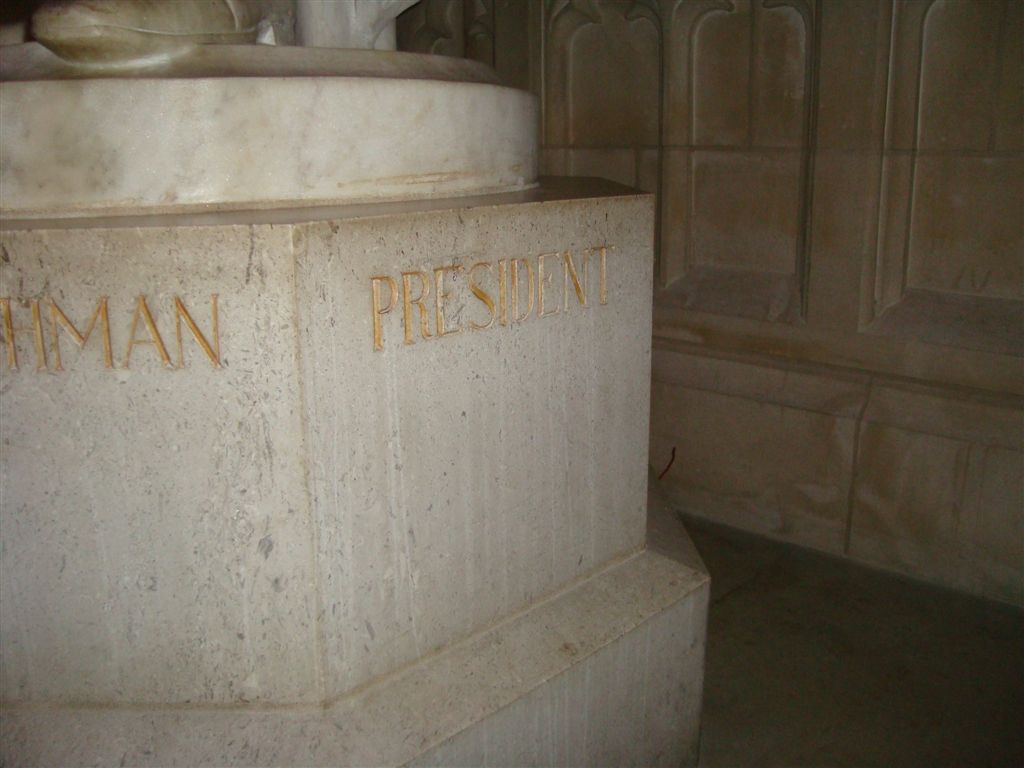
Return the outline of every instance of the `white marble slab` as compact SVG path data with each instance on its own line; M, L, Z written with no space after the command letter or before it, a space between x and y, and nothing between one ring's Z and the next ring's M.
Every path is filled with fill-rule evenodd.
M124 78L0 82L0 213L7 217L74 216L391 200L507 191L526 188L537 182L537 99L528 93L488 83L371 77L291 76L236 76L232 77ZM391 54L377 52L387 73ZM316 69L316 53L303 66Z

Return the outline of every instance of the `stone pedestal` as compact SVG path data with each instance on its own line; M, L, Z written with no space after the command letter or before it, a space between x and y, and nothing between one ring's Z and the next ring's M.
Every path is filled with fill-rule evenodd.
M11 200L0 237L2 552L2 754L4 764L308 765L461 764L676 764L695 755L707 588L705 574L643 549L648 431L653 211L651 198L611 184L554 182L500 195L342 206L150 213L144 206L120 217L27 215Z
M0 62L3 107L0 113L0 198L6 218L34 218L331 204L502 192L530 187L537 178L537 103L529 93L495 85L494 72L477 63L430 56L369 51L210 45L191 59L141 71L138 78L86 78L37 44L6 47ZM46 80L21 79L42 73Z

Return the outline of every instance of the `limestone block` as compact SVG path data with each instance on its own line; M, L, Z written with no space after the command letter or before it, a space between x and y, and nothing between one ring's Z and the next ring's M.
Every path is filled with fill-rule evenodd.
M805 140L805 112L812 96L810 92L809 63L813 24L810 12L795 5L759 5L752 3L750 7L755 16L757 37L752 45L750 70L753 79L750 84L753 98L751 103L752 141L761 146L778 146L799 147Z
M1024 299L1024 202L1024 158L1019 157L922 157L917 160L909 228L907 285L914 287L1000 298Z
M945 3L899 6L892 15L892 51L886 95L886 117L878 221L878 248L871 278L874 306L868 321L891 308L901 317L879 319L883 332L921 335L915 316L933 314L929 342L1006 352L1015 346L1005 340L1019 313L1022 284L1019 253L1024 242L1019 218L1024 174L1015 151L1021 146L1024 100L1018 87L1007 90L1007 83L1019 84L1024 76L1019 36L1007 32L1020 26L1022 9L1018 3L1000 1L984 5ZM968 322L958 322L945 295L980 297L982 303L961 302ZM933 309L921 305L922 294L911 295L912 290L934 291ZM942 340L942 325L958 325ZM912 311L899 305L911 301L918 306ZM995 320L996 330L985 327L991 318ZM1017 309L1004 303L1012 299Z
M867 151L835 151L819 149L814 158L813 201L811 225L813 240L808 285L808 322L817 327L850 331L859 327L865 303L869 307L873 297L861 290L862 276L865 270L864 254L872 252L876 246L879 173L877 154Z
M547 146L602 147L655 146L659 139L659 91L660 69L659 20L648 4L599 0L586 6L566 4L556 7L545 21L545 118L544 141Z
M1024 494L1023 413L1017 408L904 393L897 398L882 391L866 412L860 435L850 532L850 555L956 588L1018 604L1024 603L1024 514L1020 505Z
M794 290L803 250L801 227L805 188L800 152L750 149L727 150L670 148L663 151L661 239L661 282L669 287L698 268L760 273L760 280L749 295L730 303L728 296L736 286L720 286L712 279L709 288L720 288L721 298L696 296L693 301L713 312L777 320L790 317L785 308L790 304L799 311L799 295L780 301L779 288L791 283ZM769 311L742 309L751 301L772 307ZM691 292L699 286L689 286Z
M662 195L660 283L669 287L702 266L789 275L795 289L802 290L803 253L802 232L808 195L805 161L800 152L808 137L812 82L809 46L817 22L809 9L785 4L667 3L662 10L665 27L663 128ZM729 306L730 281L699 278L687 288L686 304L700 311L790 321L793 314L776 308L766 312L735 309L745 305L747 296ZM756 303L779 304L779 288L786 292L788 285L766 276L751 288ZM796 296L781 303L800 311L804 300Z
M921 388L901 388L876 383L863 415L865 421L889 425L905 431L920 432L952 439L1016 451L1024 450L1024 410L1012 406L1012 400L1001 398L960 398L947 391Z
M651 464L657 474L668 466L674 446L677 455L661 484L673 505L685 511L779 539L848 555L855 559L976 594L1018 604L1024 603L1024 516L1020 502L1024 495L1024 413L1016 399L889 380L863 372L766 363L752 359L722 359L681 351L659 341L653 356ZM793 489L810 489L835 476L842 479L828 507L793 504ZM817 435L831 421L844 447L822 460L834 449ZM823 513L831 528L807 521Z
M678 306L698 312L741 317L770 322L793 322L800 314L800 296L794 275L781 273L730 267L696 265L690 267L683 278L662 294L662 304Z
M1007 307L992 307L994 299L949 295L935 314L934 291L928 298L928 312L923 314L916 325L905 324L888 332L880 326L896 306L859 334L843 333L830 328L818 328L806 323L766 323L739 317L716 316L688 311L673 300L674 288L658 292L654 309L655 331L659 342L700 354L743 359L758 364L822 367L851 373L872 372L884 379L913 379L932 388L955 390L966 388L998 397L1024 395L1024 359L1012 350L1021 348L1022 338L1014 329L1020 327L1020 302L1005 300ZM952 344L941 340L959 320L970 343ZM983 322L977 325L970 321L969 302L985 301L984 307L975 307ZM904 308L917 292L910 292L897 307ZM997 335L985 333L988 328L998 329ZM932 320L936 313L941 319L937 324Z
M910 209L908 190L912 187L913 156L906 153L886 153L882 155L877 226L877 240L874 263L871 267L875 283L871 295L874 314L899 301L904 291L905 281L904 277L908 218Z
M981 359L998 360L995 356L1003 356L1010 379L1004 383L998 375L989 372L997 366L989 365L972 377L984 387L998 390L1004 387L1013 391L1024 379L1024 337L1019 331L1024 325L1024 302L1015 299L997 298L927 290L907 290L899 302L889 308L865 330L874 333L912 338L946 351L957 348L987 352Z
M693 27L693 68L691 72L693 143L698 145L799 147L802 140L805 102L808 97L806 64L809 20L795 7L787 5L766 6L750 3L736 5L727 12L705 13ZM669 77L680 76L675 72L670 72Z
M853 420L722 394L655 382L652 387L651 463L658 475L670 464L673 447L676 455L662 482L679 508L688 513L827 551L839 552L843 550L855 428Z
M598 149L576 148L566 150L570 161L572 176L594 176L607 179L630 186L636 186L637 169L636 152L631 148L606 148Z
M693 34L695 47L691 85L694 93L690 106L694 145L740 145L746 143L750 131L749 96L751 88L750 79L751 66L749 61L751 44L749 15L741 19L737 13L708 13L695 28ZM736 56L733 51L742 51L742 55Z
M2 602L3 698L10 702L171 705L322 702L439 649L643 546L646 487L652 212L650 198L621 189L576 187L418 208L406 205L61 222L3 231L0 284L3 517Z
M548 176L570 176L570 149L554 148L545 147L541 149L540 157L541 157L540 163L541 173Z
M661 346L654 348L652 360L652 377L655 381L803 410L856 419L866 404L869 378L864 374L830 372L826 374L808 367L788 366L770 366L749 361L725 359L685 353Z
M300 230L295 253L299 295L319 297L299 305L304 382L309 424L310 487L317 515L319 579L327 588L322 595L328 691L341 691L520 608L610 558L641 546L645 512L647 395L634 373L649 366L649 321L638 307L650 286L648 199L636 198L616 202L531 206L515 215L493 207L312 225ZM563 256L571 252L589 306L582 306ZM520 297L505 305L498 299L503 282ZM377 288L383 313L371 313L371 288ZM473 284L493 297L492 309L472 293ZM601 252L586 249L608 243L603 289ZM375 349L374 319L379 322L381 350Z
M874 150L879 146L884 126L884 80L888 74L886 54L891 33L891 18L885 2L869 2L849 3L842 0L825 0L822 4L820 56L818 60L818 80L816 126L816 145L818 150Z
M799 153L711 152L693 152L690 225L693 245L692 262L697 263L773 272L793 273L796 267L796 254L800 237L799 220L801 182Z
M919 74L920 93L917 107L920 126L916 139L918 147L925 149L950 149L984 151L992 149L994 124L993 113L1014 110L1019 121L1021 97L1019 93L1014 101L999 99L1001 78L1018 81L1024 65L1019 55L1014 58L1004 46L1003 39L1020 38L1013 30L1019 30L1022 17L1017 3L1002 1L978 4L941 3L928 8L921 26L921 58Z
M917 106L918 82L922 60L923 27L928 6L923 3L893 8L889 62L890 81L885 86L886 99L885 144L886 148L908 150L914 148L917 135L915 113Z
M0 561L2 692L4 701L159 702L309 701L319 698L316 658L308 652L317 643L311 520L305 489L300 387L294 360L296 339L290 233L285 227L65 229L3 232L0 291L4 338L0 398L3 557ZM210 346L211 357L199 343L180 307ZM88 339L80 349L71 326Z
M1019 602L1020 564L1020 398L1024 372L1024 279L1021 274L1024 107L1021 24L1024 4L999 0L982 5L951 2L769 3L672 0L659 4L664 31L659 289L656 293L652 467L663 470L675 445L678 457L664 480L684 509L782 539L817 546L983 595ZM787 531L775 483L832 486L826 535ZM827 461L828 449L803 420L835 421L844 448ZM818 445L814 456L802 453L803 445Z

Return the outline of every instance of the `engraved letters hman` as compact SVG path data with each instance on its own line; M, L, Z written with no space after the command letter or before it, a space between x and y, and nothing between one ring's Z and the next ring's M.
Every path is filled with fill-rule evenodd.
M210 294L210 319L206 331L202 330L180 296L174 296L168 308L173 318L173 336L168 337L166 324L162 334L146 295L140 295L135 298L125 342L116 348L111 332L110 301L108 296L99 297L89 318L76 324L52 297L24 299L0 298L0 329L5 349L2 355L8 368L14 371L26 366L26 357L31 359L37 372L61 372L65 370L62 343L71 343L83 350L92 338L101 351L102 366L107 369L129 369L134 359L145 350L156 356L165 369L180 369L186 366L185 344L188 337L183 333L185 329L214 368L221 368L218 305L218 294ZM173 339L174 358L168 348L168 338Z

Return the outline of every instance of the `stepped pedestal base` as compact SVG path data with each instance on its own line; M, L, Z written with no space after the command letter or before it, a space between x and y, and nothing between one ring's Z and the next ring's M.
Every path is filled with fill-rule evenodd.
M4 764L305 765L474 764L679 764L696 743L707 576L644 551L649 389L653 209L651 197L608 184L550 182L537 190L457 200L207 214L5 221L0 276L3 559L0 564Z

